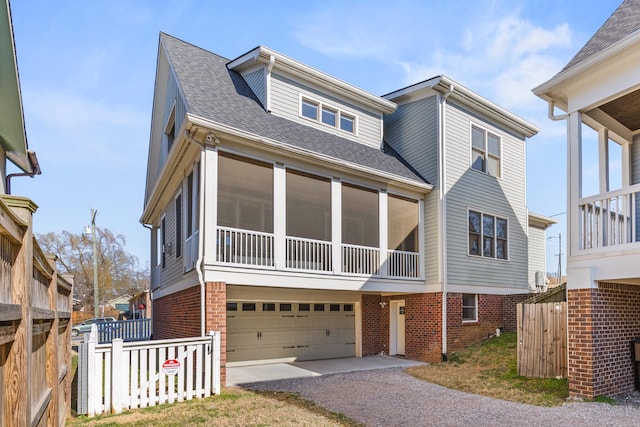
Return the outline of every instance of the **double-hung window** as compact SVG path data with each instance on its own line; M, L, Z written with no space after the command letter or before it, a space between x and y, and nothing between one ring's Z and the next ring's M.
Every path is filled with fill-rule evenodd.
M462 294L462 322L475 322L478 320L477 315L477 294Z
M333 106L328 105L322 102L310 99L311 98L301 97L300 110L300 115L306 118L323 124L352 134L356 133L356 116Z
M506 219L486 214L476 211L469 210L468 215L468 247L469 255L473 255L506 260L508 257L508 225Z
M501 138L495 134L472 124L471 131L471 168L486 173L493 176L501 177Z

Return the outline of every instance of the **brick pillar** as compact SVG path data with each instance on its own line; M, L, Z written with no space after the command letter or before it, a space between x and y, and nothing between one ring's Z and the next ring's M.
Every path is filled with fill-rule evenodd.
M405 301L405 354L408 359L420 360L435 363L442 361L442 293L426 293L422 294L414 294L401 296Z
M205 285L205 333L212 331L219 331L221 335L220 339L221 343L221 385L226 385L226 305L226 282L207 282Z
M382 298L378 295L362 295L362 355L365 356L378 354L385 349L384 343L388 342L388 320L387 327L386 341L384 338L384 328L382 322L382 311L384 310L380 305ZM386 309L388 313L388 307Z

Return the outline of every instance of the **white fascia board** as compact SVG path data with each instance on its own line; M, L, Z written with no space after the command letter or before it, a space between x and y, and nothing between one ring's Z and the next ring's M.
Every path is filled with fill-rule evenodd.
M557 224L558 221L550 217L545 216L531 212L529 212L528 215L529 224L537 227L546 229L552 225Z
M566 104L566 96L563 100L560 95L563 93L563 87L566 87L570 81L580 77L583 73L591 71L592 68L632 48L638 48L640 44L640 30L627 37L568 69L555 75L555 76L546 82L536 87L532 90L534 94L546 100L556 101L561 102Z
M225 125L188 113L186 119L195 126L205 128L213 132L220 132L230 137L261 144L265 147L274 151L285 152L290 155L297 156L305 160L316 160L330 165L335 169L343 170L352 173L356 171L362 174L370 176L378 180L382 179L386 181L391 182L402 188L406 188L413 191L425 194L429 192L433 189L433 185L384 172L373 168L348 162L342 159L332 157L308 150L293 146L255 134Z
M264 46L260 46L227 64L228 69L240 72L249 68L259 62L266 65L269 64L271 57L275 58L274 68L284 70L305 80L313 81L317 85L321 87L362 104L385 114L389 114L396 110L397 105L390 101L379 96L372 94L357 87L275 51Z
M486 115L491 119L503 124L528 138L533 136L539 132L539 129L534 125L492 102L446 76L442 75L430 79L384 95L384 98L393 100L397 102L401 102L429 96L435 91L444 94L453 99L467 106L469 106L481 112Z

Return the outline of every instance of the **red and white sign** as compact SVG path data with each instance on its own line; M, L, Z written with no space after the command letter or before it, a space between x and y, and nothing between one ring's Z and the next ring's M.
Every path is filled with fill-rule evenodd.
M165 375L176 375L179 371L181 366L179 361L175 359L167 359L162 365L162 370Z

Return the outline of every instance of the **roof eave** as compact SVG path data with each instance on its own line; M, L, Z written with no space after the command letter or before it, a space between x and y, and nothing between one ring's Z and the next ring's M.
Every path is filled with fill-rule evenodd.
M549 217L531 212L528 213L529 224L540 227L546 229L553 225L558 223L558 221L550 217Z

